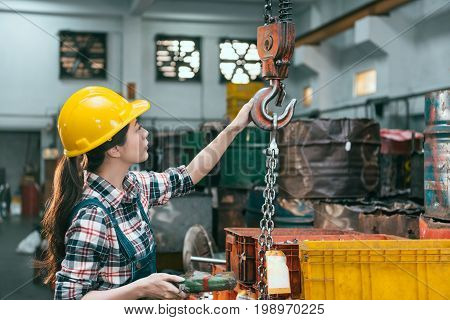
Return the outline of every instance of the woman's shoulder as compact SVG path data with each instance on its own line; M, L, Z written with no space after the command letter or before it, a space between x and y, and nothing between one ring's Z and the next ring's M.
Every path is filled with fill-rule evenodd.
M102 224L106 226L111 223L108 215L106 206L100 199L96 197L83 194L82 198L79 200L73 208L70 217L72 225L77 221L80 222L93 222Z
M151 178L151 176L155 173L148 171L129 171L127 177L133 182L140 184L144 183L146 181Z
M111 243L111 232L113 225L104 207L98 199L94 201L87 201L92 199L86 198L82 198L72 210L69 222L69 226L65 235L65 242L81 247L90 246L97 246L103 248L108 247Z
M151 184L154 179L153 178L154 172L148 171L129 171L127 175L128 182L129 184L134 186L138 192L142 192Z

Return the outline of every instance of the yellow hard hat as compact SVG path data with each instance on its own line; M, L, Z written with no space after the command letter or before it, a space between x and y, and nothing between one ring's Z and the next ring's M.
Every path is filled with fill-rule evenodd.
M64 154L68 157L72 157L80 155L94 149L110 139L118 132L133 120L145 112L150 109L150 103L145 100L138 100L130 102L115 92L105 87L93 86L89 86L81 89L74 93L64 104L59 115L58 122L58 130L64 149Z

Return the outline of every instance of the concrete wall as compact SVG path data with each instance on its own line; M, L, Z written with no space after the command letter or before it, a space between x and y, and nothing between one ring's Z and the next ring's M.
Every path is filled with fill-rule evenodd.
M122 1L109 2L101 0L94 3L87 1L6 1L0 5L0 130L18 131L16 130L36 131L41 133L41 149L54 144L55 118L61 106L71 93L82 87L89 85L101 85L125 93L125 82L137 82L138 96L151 100L152 110L143 117L146 124L162 128L190 127L197 128L200 122L206 119L222 119L225 113L225 85L219 82L219 39L223 37L250 38L256 37L256 19L238 24L224 21L220 23L207 22L171 21L166 18L161 19L156 15L145 17L127 15ZM59 46L58 31L67 29L78 31L108 32L108 76L106 81L66 80L59 79ZM157 33L200 36L202 40L201 70L203 79L201 83L156 82L155 77L154 57L155 53L154 38Z
M341 16L348 12L358 8L372 1L372 0L315 0L308 3L308 10L295 10L299 7L304 9L297 4L294 5L295 20L297 27L297 34L303 34L335 19L336 17Z
M237 24L224 21L225 12L219 12L215 15L210 15L210 21L217 19L224 22L190 22L186 12L182 17L174 11L174 15L186 20L174 21L160 10L168 10L167 5L160 1L155 3L156 11L152 10L147 16L131 16L126 14L128 9L122 6L126 1L116 1L97 0L93 2L83 1L5 1L6 6L0 4L0 38L2 42L0 53L0 128L13 130L30 128L38 130L52 127L52 118L70 94L81 87L94 84L106 86L118 91L125 92L125 82L136 82L139 95L152 101L153 109L144 119L154 119L157 126L175 126L180 124L197 127L201 119L222 118L225 113L225 85L219 82L218 57L218 42L221 37L256 38L257 18ZM58 75L59 69L58 60L58 31L65 30L108 32L108 77L107 81L59 80ZM200 36L202 40L201 70L203 79L201 83L156 82L154 60L155 51L154 36L159 33ZM244 13L249 13L253 4L243 5ZM223 5L223 9L231 12L232 8ZM19 14L10 9L19 9ZM252 12L258 18L258 13ZM194 119L189 121L179 119Z
M41 142L41 148L46 148L54 142L54 119L60 108L70 94L82 87L95 84L109 87L120 92L121 88L120 80L122 71L122 19L118 17L111 17L84 15L75 16L40 13L28 13L0 12L0 38L2 43L0 53L0 130L15 131L35 131L40 132ZM108 69L110 73L106 81L66 80L59 80L59 46L58 31L67 29L81 31L99 31L108 33ZM41 170L41 182L45 173ZM41 168L43 167L43 159L41 159ZM8 141L13 143L21 141ZM2 154L6 149L1 149Z
M59 43L58 34L59 30L99 31L108 33L108 69L110 73L120 78L121 73L122 21L118 18L70 16L62 16L42 14L18 14L6 12L0 12L0 36L2 44L0 55L0 127L13 129L42 128L50 124L52 114L56 114L61 106L70 94L83 86L97 84L107 86L116 90L120 90L120 82L110 75L106 81L64 80L59 80Z
M303 87L311 85L315 91L313 106L307 109L299 108L296 113L303 114L315 109L324 110L340 106L364 102L368 99L387 96L393 97L446 87L450 87L450 61L448 57L450 53L450 43L448 39L450 28L450 6L447 1L418 0L396 9L386 16L364 18L357 22L354 28L326 40L318 46L307 46L296 49L295 76L298 82L300 96ZM368 96L358 97L353 96L353 83L355 73L372 68L377 69L377 93ZM407 121L397 121L404 118L405 112L404 102L401 101L388 106L383 119L378 119L384 126L405 128ZM420 117L424 107L423 96L410 100L411 113L417 120L411 119L411 126L419 130L423 128ZM326 117L362 117L366 115L365 109L360 109L326 113ZM374 114L369 111L369 116Z
M126 82L136 82L139 97L148 98L154 107L144 118L145 123L159 128L196 127L202 120L223 118L225 113L225 85L219 82L218 58L219 54L218 42L221 37L251 38L256 36L256 28L261 22L261 8L255 9L255 3L222 4L218 12L214 4L203 4L200 9L182 5L180 1L170 5L162 1L156 1L154 7L142 16L127 15L127 2L119 0L73 1L17 1L3 1L0 5L0 130L33 130L41 132L41 147L45 148L54 142L54 119L61 105L72 92L86 85L97 84L107 86L118 91L124 91ZM450 86L449 65L450 42L448 42L450 10L446 0L418 0L394 10L388 16L367 17L356 23L354 28L328 39L318 46L307 46L296 49L295 62L286 81L288 99L295 97L301 101L304 87L311 85L315 91L312 108L304 109L299 102L296 113L303 114L315 109L322 110L349 104L362 103L370 98L386 96L390 97ZM108 79L104 81L62 80L58 79L58 31L63 29L108 32ZM154 53L154 36L159 33L201 37L201 63L202 83L157 82L155 78ZM296 4L295 19L298 34L302 34L370 1L368 0L318 0ZM365 97L353 97L353 81L355 72L375 67L378 75L377 94ZM400 102L389 106L385 119L379 119L386 126L405 126L397 120L404 118L404 108ZM419 128L423 111L423 97L410 100L411 111L415 116L412 126ZM364 108L326 114L331 117L365 117Z
M200 122L206 119L223 119L226 111L226 86L219 80L219 41L221 37L250 38L256 38L256 24L233 25L204 23L181 22L177 23L162 21L145 20L142 25L143 31L142 83L141 92L153 102L153 108L146 117L159 119L154 123L159 127L166 127L189 126L197 128ZM159 33L192 36L201 36L201 72L202 82L185 83L179 82L156 81L156 76L154 59L155 51L154 36Z

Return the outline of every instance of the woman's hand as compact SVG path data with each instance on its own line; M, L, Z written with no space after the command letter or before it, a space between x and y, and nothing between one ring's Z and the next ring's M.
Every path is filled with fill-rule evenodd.
M253 106L254 99L252 98L242 107L235 119L231 122L230 127L231 127L239 132L240 132L251 122L250 113L251 110Z
M159 299L182 299L186 298L186 294L178 289L174 284L184 281L184 278L178 276L161 273L156 273L147 277L140 279L135 282L139 292L139 296L142 298Z
M253 99L252 99L243 106L234 120L206 147L191 161L187 167L187 171L188 171L194 184L198 183L202 179L210 172L219 161L225 151L229 146L233 140L250 122L250 112L253 105Z

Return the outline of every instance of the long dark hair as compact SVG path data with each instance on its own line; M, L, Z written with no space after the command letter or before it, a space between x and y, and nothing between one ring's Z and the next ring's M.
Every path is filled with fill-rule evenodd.
M56 279L56 274L61 268L61 263L65 256L65 235L69 226L68 220L72 210L82 195L84 184L84 170L92 172L96 172L103 162L105 158L105 152L115 146L121 146L125 144L126 140L126 135L129 125L127 125L105 143L81 156L69 158L65 156L59 161L54 175L53 186L53 192L44 215L42 222L44 236L48 241L48 247L43 261L39 261L37 265L44 273L45 283L54 286Z

